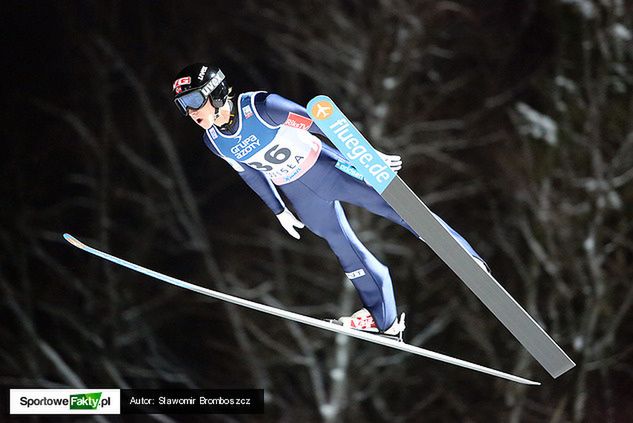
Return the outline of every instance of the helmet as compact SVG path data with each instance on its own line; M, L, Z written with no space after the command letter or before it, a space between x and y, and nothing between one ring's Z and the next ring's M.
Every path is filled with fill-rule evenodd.
M185 116L188 114L188 109L200 109L210 97L213 106L216 110L223 106L227 99L230 91L223 72L218 68L202 63L197 63L185 67L177 74L176 79L173 85L174 101L181 113Z

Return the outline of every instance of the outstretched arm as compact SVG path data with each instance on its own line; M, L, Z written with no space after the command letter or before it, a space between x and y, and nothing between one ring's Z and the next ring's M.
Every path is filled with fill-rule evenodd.
M303 228L304 226L286 207L277 190L270 180L260 172L248 166L243 166L235 160L220 155L216 148L211 144L205 133L204 140L205 144L213 153L227 161L231 166L246 183L264 202L274 213L286 231L292 236L297 239L300 237L295 228Z
M239 175L246 183L264 202L272 211L276 216L285 210L285 205L275 187L268 178L266 178L261 172L249 167L236 164L241 167L241 170L236 169ZM231 164L235 168L236 167Z
M275 214L280 214L285 208L284 203L273 184L260 172L247 166L243 165L232 159L221 155L214 145L210 141L206 132L203 138L204 142L208 149L216 155L222 158L230 164L232 168L238 172L238 174L247 184L264 202Z

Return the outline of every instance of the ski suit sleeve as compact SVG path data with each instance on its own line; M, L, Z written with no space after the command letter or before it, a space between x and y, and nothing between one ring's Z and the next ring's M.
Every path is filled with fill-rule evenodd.
M304 117L311 120L311 119L304 107L277 94L267 93L257 93L255 100L255 106L260 116L268 123L274 125L282 125L287 119L290 112ZM314 134L325 136L315 123L312 123L308 131Z
M258 113L263 120L272 125L281 125L288 119L290 112L312 120L304 107L277 94L263 92L257 94L255 98L255 106ZM323 151L330 156L342 161L347 161L339 150L323 142ZM323 133L317 125L313 122L308 129L309 132L331 142L327 136Z
M206 146L216 155L222 158L229 163L238 174L246 183L264 202L272 211L276 216L284 211L285 205L279 194L271 181L267 178L259 171L247 166L243 166L236 161L230 158L222 156L212 144L209 140L206 132L203 138Z

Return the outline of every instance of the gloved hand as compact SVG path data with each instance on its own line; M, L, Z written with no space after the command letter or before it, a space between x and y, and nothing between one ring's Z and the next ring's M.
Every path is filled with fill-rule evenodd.
M396 172L402 168L402 161L400 156L396 155L389 155L376 151L377 153L386 163L394 172Z
M304 228L305 225L294 216L291 211L286 208L280 213L276 215L280 223L288 233L296 239L300 239L300 235L295 228Z

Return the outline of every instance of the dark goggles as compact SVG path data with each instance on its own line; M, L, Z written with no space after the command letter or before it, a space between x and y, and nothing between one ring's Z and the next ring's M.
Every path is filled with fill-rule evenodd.
M174 102L184 117L187 116L189 109L197 110L203 107L212 91L213 91L224 81L225 77L222 71L218 71L210 81L200 88L189 92L179 97L175 98ZM225 102L225 99L217 99L211 98L214 107L219 108L223 106Z

